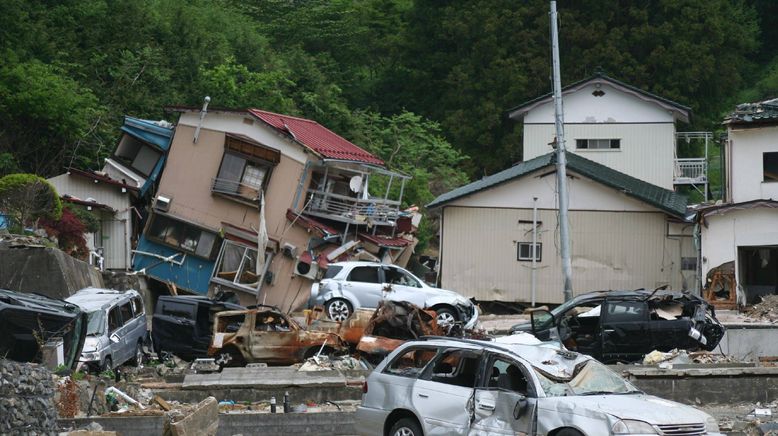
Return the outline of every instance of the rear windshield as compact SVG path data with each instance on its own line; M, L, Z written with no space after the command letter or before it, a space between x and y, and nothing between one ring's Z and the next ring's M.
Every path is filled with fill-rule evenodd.
M329 266L323 278L325 279L329 279L333 278L341 271L343 267L341 266Z

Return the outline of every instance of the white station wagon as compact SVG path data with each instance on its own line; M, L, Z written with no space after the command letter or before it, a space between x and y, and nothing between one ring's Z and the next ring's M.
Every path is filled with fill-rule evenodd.
M559 436L646 435L719 435L717 421L709 415L692 407L645 394L607 367L590 357L548 344L524 345L445 338L430 338L405 343L384 359L368 377L363 387L362 402L356 413L356 428L363 435L419 436L426 435L548 435Z

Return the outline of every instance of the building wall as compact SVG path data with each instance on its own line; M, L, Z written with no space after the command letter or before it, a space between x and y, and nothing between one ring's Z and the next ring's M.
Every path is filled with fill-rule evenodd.
M674 152L674 142L675 128L673 122L659 122L655 123L629 124L600 123L590 124L565 124L565 133L567 150L626 174L669 190L673 190ZM550 145L556 135L554 124L524 124L524 161L549 153L553 150ZM576 150L576 139L621 139L621 148L617 150Z
M738 203L758 199L771 199L778 200L778 182L763 182L763 152L778 152L778 126L771 127L742 129L729 129L729 149L727 155L729 159L727 163L728 170L727 174L730 178L727 183L731 188L730 198L732 202Z
M729 211L722 215L712 215L705 218L707 226L701 226L702 277L706 277L708 272L724 263L737 260L737 247L750 246L763 246L778 245L778 209L762 208L752 208L754 209L735 210Z
M105 260L105 269L129 269L131 265L130 261L131 257L130 252L131 225L130 194L122 191L121 187L103 183L97 183L77 175L70 175L66 173L48 179L57 190L60 196L67 194L83 200L93 198L97 203L104 204L116 210L115 214L94 210L100 216L102 228L102 234L90 234L86 235L88 247L92 250L97 247L102 247Z
M668 284L674 289L693 288L694 271L680 271L680 255L694 257L694 251L691 237L667 237L667 222L664 213L653 212L570 211L570 221L574 293L578 294L594 290L650 288ZM442 287L484 300L527 302L531 301L531 262L517 262L517 242L532 242L532 209L520 208L475 208L448 206L443 209L443 223L441 273ZM544 209L539 211L540 231L538 241L542 243L542 259L537 265L537 288L536 301L544 303L561 303L563 284L558 250L557 211Z
M211 128L225 129L232 133L241 133L267 146L280 150L282 154L279 163L273 170L266 189L266 226L270 239L278 242L281 247L286 241L304 250L307 246L309 234L301 227L291 225L285 217L287 209L292 206L297 188L305 167L305 159L312 157L301 150L301 146L291 143L260 125L245 123L243 115L214 113L207 116L199 135L197 144L193 143L195 128L187 123L193 122L191 114L184 114L178 124L168 157L168 161L160 182L158 193L172 199L169 214L218 232L224 222L244 228L257 228L259 221L258 209L211 193L212 180L217 176L224 152L225 132ZM311 281L293 274L294 260L278 255L274 259L269 270L273 273L273 284L263 286L262 293L267 294L266 303L278 305L285 309L298 306L308 300ZM237 292L244 303L256 303L256 297L251 293ZM305 178L306 189L311 177ZM208 275L213 273L212 261Z

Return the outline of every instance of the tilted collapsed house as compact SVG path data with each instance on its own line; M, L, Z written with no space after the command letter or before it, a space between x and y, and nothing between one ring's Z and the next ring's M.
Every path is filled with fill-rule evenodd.
M700 225L702 262L701 271L707 296L719 306L730 307L758 303L761 296L778 293L778 98L765 101L738 105L735 111L728 115L724 121L728 135L724 148L725 174L725 201L711 206L703 207L697 210L697 220Z
M695 289L696 252L692 236L693 224L686 222L686 198L672 191L674 185L689 182L683 167L692 161L697 166L703 159L683 160L675 158L676 121L687 122L691 111L686 107L601 74L563 88L568 171L574 293L596 290L650 288L667 285L673 289ZM509 110L509 117L524 124L524 161L503 171L439 196L427 208L439 210L441 218L439 277L442 287L449 289L466 289L479 300L521 302L531 302L533 207L538 209L535 273L537 282L536 302L559 303L563 302L561 266L558 254L557 205L555 170L556 158L552 147L555 137L553 102L550 93ZM705 176L703 171L693 179L700 182Z
M375 260L403 264L408 260L414 245L412 214L400 210L403 189L407 176L387 170L382 160L311 120L259 110L210 109L206 114L197 108L171 107L180 117L151 210L135 252L133 268L159 281L192 293L205 294L216 289L235 290L243 303L252 304L257 301L277 305L285 310L298 307L308 299L311 282L320 276L330 262L349 259ZM265 199L265 224L269 240L263 265L258 265L259 197L263 190Z

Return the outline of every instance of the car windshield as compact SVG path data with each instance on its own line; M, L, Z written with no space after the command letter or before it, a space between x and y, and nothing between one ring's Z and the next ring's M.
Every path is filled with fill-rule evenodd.
M101 310L90 312L88 313L87 336L99 336L103 334L105 329L105 312Z
M613 394L620 394L641 393L641 391L604 365L594 360L588 360L577 365L572 377L566 378L555 377L538 368L534 367L546 396L553 397L559 396L582 395Z

